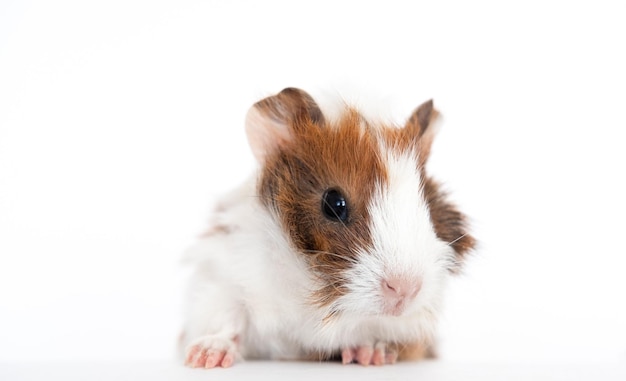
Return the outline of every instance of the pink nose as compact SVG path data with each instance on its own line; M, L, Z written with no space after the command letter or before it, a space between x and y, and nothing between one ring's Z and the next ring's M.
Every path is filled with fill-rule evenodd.
M382 308L383 313L398 316L402 314L408 303L416 297L420 290L422 285L422 282L420 278L401 277L388 277L381 280L381 288L383 297Z
M421 279L414 279L402 277L389 277L382 280L381 285L384 297L390 301L403 301L406 299L410 300L416 297L420 290L422 285Z

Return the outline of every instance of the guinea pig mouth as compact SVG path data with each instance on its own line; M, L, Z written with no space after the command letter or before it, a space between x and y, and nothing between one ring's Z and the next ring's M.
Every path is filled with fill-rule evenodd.
M405 300L399 300L394 303L389 303L387 302L383 303L383 307L382 310L383 314L393 316L400 316L404 312L406 308L406 304L407 304Z

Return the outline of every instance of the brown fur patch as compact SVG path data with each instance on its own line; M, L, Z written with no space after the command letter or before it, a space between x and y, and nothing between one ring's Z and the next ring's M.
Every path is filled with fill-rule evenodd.
M458 271L467 252L474 248L476 241L468 232L466 217L451 203L447 200L445 192L441 191L439 186L435 181L430 178L426 177L424 183L424 196L429 206L431 218L436 233L439 238L445 242L449 243L454 250L456 255L456 265L449 269L454 272Z

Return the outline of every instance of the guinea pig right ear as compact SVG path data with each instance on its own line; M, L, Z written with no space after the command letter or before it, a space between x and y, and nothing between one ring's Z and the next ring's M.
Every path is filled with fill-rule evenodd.
M312 123L320 125L324 123L324 117L318 105L309 94L302 90L295 88L286 88L278 94L264 99L254 104L248 112L245 125L247 137L253 154L259 162L263 162L266 156L292 140L296 132Z
M434 107L432 99L421 104L413 113L407 122L405 128L412 137L417 139L420 151L420 164L424 165L428 159L433 141L437 131L437 122L440 117L439 113Z

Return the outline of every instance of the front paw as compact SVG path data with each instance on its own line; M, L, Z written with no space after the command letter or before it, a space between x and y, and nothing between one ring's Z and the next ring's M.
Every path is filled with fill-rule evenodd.
M342 363L347 364L355 362L364 366L375 365L394 364L398 357L398 353L396 349L389 346L385 343L380 342L373 345L369 344L355 347L344 348L342 351Z
M210 368L221 367L226 368L232 366L239 357L237 349L237 337L230 339L226 339L218 336L208 335L191 342L187 347L185 353L185 365L194 368Z

